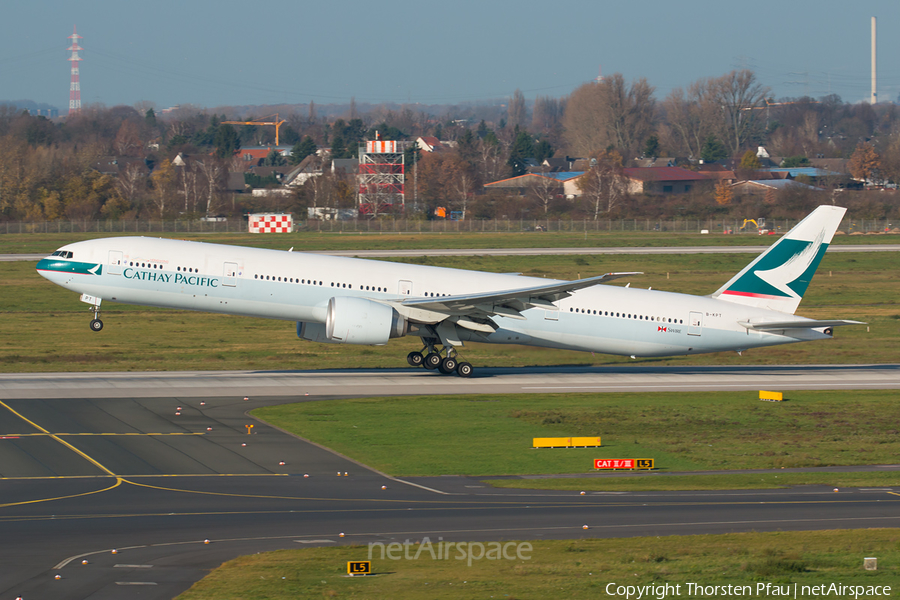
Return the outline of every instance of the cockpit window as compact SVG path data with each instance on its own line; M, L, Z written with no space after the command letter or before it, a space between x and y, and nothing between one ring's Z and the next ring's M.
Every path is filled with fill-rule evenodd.
M65 251L59 250L55 252L50 256L57 256L63 258L72 259L73 257L73 252L69 251Z

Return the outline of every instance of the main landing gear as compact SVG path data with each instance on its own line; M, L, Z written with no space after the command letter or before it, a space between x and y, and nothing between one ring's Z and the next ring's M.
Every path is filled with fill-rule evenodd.
M446 375L456 372L461 377L470 377L474 370L473 366L467 362L459 362L455 350L451 348L446 350L446 356L441 356L444 349L438 350L433 343L427 343L422 351L408 353L407 360L411 366L416 367L423 366L427 369L432 370L437 370ZM423 354L424 350L428 350L428 354Z
M101 331L103 327L103 323L100 319L100 310L99 306L94 305L91 309L94 314L94 318L90 322L90 329L95 332Z

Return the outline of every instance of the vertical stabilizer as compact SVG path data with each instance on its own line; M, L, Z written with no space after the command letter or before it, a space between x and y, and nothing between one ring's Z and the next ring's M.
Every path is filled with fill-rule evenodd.
M723 300L793 314L796 310L815 272L845 213L845 208L833 206L820 206L711 296Z

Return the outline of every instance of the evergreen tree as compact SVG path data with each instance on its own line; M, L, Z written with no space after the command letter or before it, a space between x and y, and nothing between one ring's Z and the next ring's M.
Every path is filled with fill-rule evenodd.
M554 150L551 145L547 140L541 140L536 144L534 146L533 155L536 161L542 164L544 160L553 156Z
M342 135L335 133L331 146L331 159L337 159L352 158L352 155L349 154L349 150L346 146Z
M286 159L279 153L274 149L272 149L263 160L262 166L274 167L287 165Z
M157 126L157 121L156 117L155 112L151 107L145 112L145 122L149 127L154 128Z
M300 141L293 146L290 159L290 163L295 165L300 163L308 156L316 152L317 146L310 136L307 135Z
M507 164L511 167L513 177L524 174L527 169L525 160L534 157L535 149L532 136L527 131L520 131L518 127L515 128L514 141L510 149L510 155Z
M659 140L657 135L653 134L648 137L645 143L644 152L644 156L650 158L657 158L659 154Z
M701 157L704 162L710 163L727 158L727 153L723 144L714 136L710 134L705 141L701 150Z
M219 126L215 136L213 145L216 147L215 153L217 157L223 159L230 158L241 149L241 145L239 136L232 126L227 124Z

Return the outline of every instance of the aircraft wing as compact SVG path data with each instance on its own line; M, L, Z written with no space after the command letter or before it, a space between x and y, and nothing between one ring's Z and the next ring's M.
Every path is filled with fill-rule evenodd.
M412 298L401 301L400 307L423 316L427 313L461 317L465 316L486 319L493 316L503 316L519 319L524 319L520 312L530 308L538 307L554 310L558 308L552 303L570 296L575 291L622 277L641 274L637 272L612 273L573 281L558 282L546 285L508 290L446 296L431 298ZM432 318L423 320L437 321L442 319ZM415 313L411 318L416 319Z
M866 324L862 322L850 320L789 320L791 321L768 322L755 323L747 322L740 322L739 324L748 329L763 331L790 329L825 328L847 325Z

